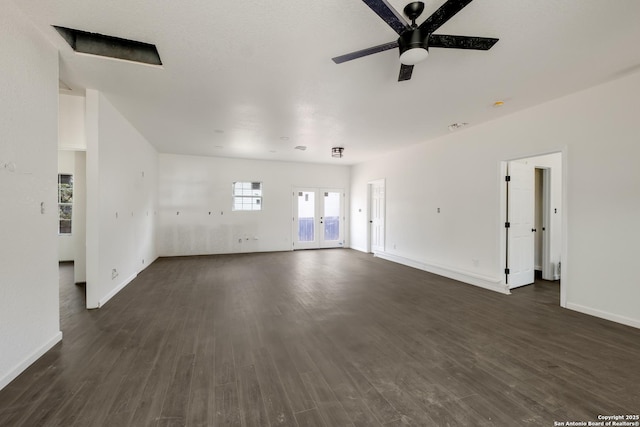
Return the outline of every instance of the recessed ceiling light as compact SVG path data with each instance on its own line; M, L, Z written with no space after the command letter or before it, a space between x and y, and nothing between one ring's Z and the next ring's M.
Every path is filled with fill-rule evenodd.
M502 101L498 100L500 101L496 101L493 103L493 107L496 108L502 107L504 105L504 101Z
M281 135L280 140L286 141L290 139L290 138L286 136L282 136Z
M459 122L451 124L448 127L449 131L454 131L468 125L468 123L464 122Z
M214 148L219 149L223 149L224 147L220 145L216 145L215 147L214 145Z
M214 132L218 134L223 134L224 132L224 130L219 129L215 129Z
M275 153L278 151L274 150L269 150L270 153Z
M294 149L302 151L304 151L308 148L306 146L300 145L295 147L294 148Z

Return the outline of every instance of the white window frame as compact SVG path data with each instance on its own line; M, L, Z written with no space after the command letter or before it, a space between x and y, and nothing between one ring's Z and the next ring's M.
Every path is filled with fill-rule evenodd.
M260 181L235 181L232 185L232 211L261 211L263 204L263 183Z
M58 235L71 235L73 230L73 193L74 191L73 174L67 173L59 173L58 176ZM62 184L61 179L64 175L70 177L71 202L62 202ZM62 218L62 207L69 207L69 218ZM69 221L69 231L62 231L61 224L62 221Z

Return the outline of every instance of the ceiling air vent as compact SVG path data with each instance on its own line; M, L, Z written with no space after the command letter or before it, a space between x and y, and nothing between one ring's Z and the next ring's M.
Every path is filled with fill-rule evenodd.
M464 122L458 122L456 123L450 124L448 127L449 131L454 131L459 129L468 125L468 123Z
M155 45L96 33L92 33L69 28L53 26L72 48L75 52L119 59L147 64L158 65L162 65L160 57Z

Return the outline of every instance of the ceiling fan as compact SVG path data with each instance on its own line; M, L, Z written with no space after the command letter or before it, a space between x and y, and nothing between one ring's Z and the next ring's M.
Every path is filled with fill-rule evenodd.
M499 40L494 38L433 34L436 30L471 2L473 0L448 0L421 24L416 26L416 20L424 10L424 3L420 1L409 3L404 9L405 15L412 21L409 25L402 16L384 0L362 0L370 8L392 28L400 37L395 41L376 46L339 56L331 59L337 64L395 48L399 48L401 66L398 81L405 81L411 78L414 65L428 57L428 47L441 48L488 50Z

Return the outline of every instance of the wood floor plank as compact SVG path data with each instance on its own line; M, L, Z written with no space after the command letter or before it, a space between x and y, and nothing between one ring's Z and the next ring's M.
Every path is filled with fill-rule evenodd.
M148 424L159 417L162 409L167 388L167 384L170 382L174 368L174 362L177 358L175 341L174 340L181 329L180 326L183 322L179 315L177 309L169 313L163 336L161 341L153 346L156 350L156 355L153 361L153 366L149 374L146 379L144 387L136 405L133 416L130 423L131 426L143 425Z
M238 378L239 400L243 425L249 427L259 427L269 424L267 417L259 382L253 365L247 365L242 367L238 371Z
M300 426L311 427L329 427L324 422L317 409L310 409L295 414L296 420Z
M349 416L342 405L338 402L333 402L329 403L318 403L318 410L322 418L327 426L334 427L355 427Z
M215 358L215 384L220 385L235 382L236 380L236 371L233 352L232 337L226 329L226 322L223 322L225 326L216 331Z
M381 425L365 402L364 398L352 383L347 374L328 357L319 350L311 356L320 374L329 386L355 426L379 426Z
M168 387L158 422L158 427L172 426L177 425L186 425L188 402L190 394L195 355L190 354L180 356L173 377Z
M195 427L205 427L213 425L215 409L214 382L214 347L215 343L212 333L207 333L208 326L206 321L203 320L201 325L199 335L200 339L196 348L194 364L194 371L192 380L191 391L189 398L189 406L187 414L187 425Z
M256 373L261 389L268 421L271 426L297 426L290 404L276 368L269 353L266 348L260 348L254 353L255 367Z
M315 404L308 392L285 347L281 341L275 341L269 349L273 362L278 372L279 377L282 382L293 412L299 412L315 408Z
M353 426L353 423L346 412L343 406L339 402L336 396L324 379L317 371L309 371L301 375L304 383L311 396L315 402L321 416L328 426Z
M238 398L238 390L235 382L233 383L228 382L226 383L215 387L215 416L214 420L216 426L240 426L242 425L240 408Z
M84 288L73 284L72 264L60 264L61 327L65 338L0 392L0 426L213 426L285 425L366 426L434 425L438 426L553 425L554 421L597 421L598 414L638 413L640 396L640 330L560 308L558 283L540 281L502 295L354 251L345 249L167 258L158 259L99 310L85 310Z

